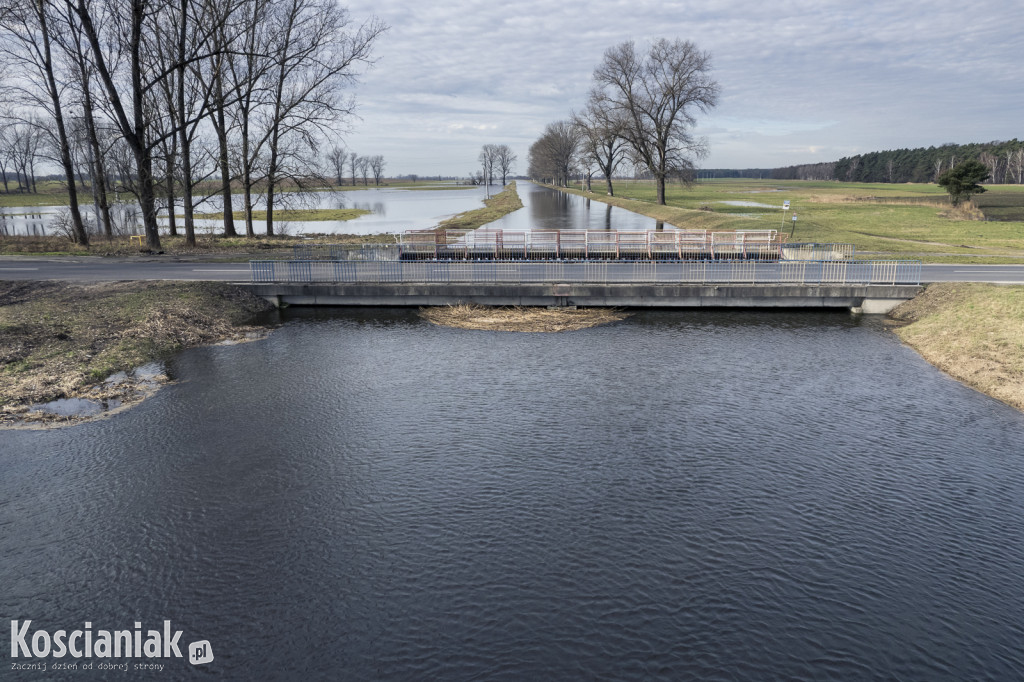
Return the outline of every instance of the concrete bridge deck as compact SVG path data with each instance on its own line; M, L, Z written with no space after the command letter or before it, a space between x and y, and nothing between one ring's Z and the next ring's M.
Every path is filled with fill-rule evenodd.
M887 312L900 303L917 295L924 288L916 285L760 284L566 283L412 283L359 282L355 283L254 283L245 285L258 295L280 305L327 306L433 306L468 302L489 305L696 308L736 307L757 308L845 308L870 314Z

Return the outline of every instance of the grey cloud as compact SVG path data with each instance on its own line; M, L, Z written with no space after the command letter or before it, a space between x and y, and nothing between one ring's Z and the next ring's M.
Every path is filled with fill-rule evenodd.
M374 13L393 26L377 50L381 60L356 91L362 118L346 141L367 153L385 153L393 172L428 172L415 166L428 158L433 172L465 173L473 165L481 143L508 142L524 160L528 146L546 124L584 105L592 71L606 48L630 38L640 43L660 36L690 39L713 54L714 72L724 91L719 107L700 121L700 132L712 141L708 166L773 166L832 159L856 151L1020 136L1017 113L1024 107L1017 30L1024 25L1024 7L995 0L976 1L965 14L962 4L941 0L932 2L764 1L734 0L667 2L663 0L563 2L524 0L511 5L469 0L430 3L395 0L360 0L347 4L357 21Z

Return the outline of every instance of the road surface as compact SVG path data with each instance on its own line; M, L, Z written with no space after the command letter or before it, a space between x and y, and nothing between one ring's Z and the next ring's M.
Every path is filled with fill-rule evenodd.
M0 280L57 280L87 282L130 280L172 280L250 282L249 263L213 263L197 261L184 261L158 257L120 259L99 257L50 257L10 256L0 258ZM922 268L922 283L949 281L960 281L1017 284L1024 284L1024 265L958 265L954 264L926 265Z

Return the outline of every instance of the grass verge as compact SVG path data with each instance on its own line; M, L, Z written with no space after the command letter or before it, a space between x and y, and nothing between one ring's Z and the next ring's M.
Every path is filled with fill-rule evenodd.
M1024 410L1024 287L968 283L937 283L930 286L918 297L899 306L890 313L890 317L909 324L895 330L897 335L932 364L963 383L1020 410Z
M498 219L516 210L520 209L523 205L516 189L516 183L512 180L503 191L483 201L486 207L465 212L441 222L436 229L447 229L472 230Z
M78 285L56 282L24 282L0 281L0 424L21 420L31 404L86 396L98 382L116 372L127 371L153 361L164 360L182 349L256 333L258 328L249 326L256 314L269 308L269 304L243 289L226 284L206 282L121 282Z

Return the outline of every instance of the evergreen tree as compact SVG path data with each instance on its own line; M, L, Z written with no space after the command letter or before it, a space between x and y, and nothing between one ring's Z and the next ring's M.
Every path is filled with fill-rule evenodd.
M979 183L989 178L989 170L984 164L974 160L969 160L955 166L941 175L938 181L938 185L944 187L950 195L953 207L960 205L961 201L969 200L972 195L982 193L986 191Z

